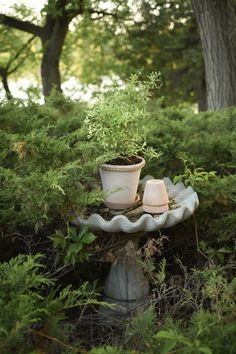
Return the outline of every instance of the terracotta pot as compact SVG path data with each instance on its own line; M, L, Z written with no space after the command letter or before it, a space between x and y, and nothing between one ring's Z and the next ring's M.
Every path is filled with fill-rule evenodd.
M102 183L103 191L107 193L104 203L110 208L118 210L123 210L128 208L138 203L139 199L139 196L137 196L137 192L141 169L145 164L145 160L138 156L136 157L141 161L132 165L117 165L105 164L101 165L100 170L101 179Z
M148 180L145 185L144 193L143 198L143 210L146 212L154 214L161 213L162 213L169 210L169 206L168 204L169 200L164 181L163 180L155 179L151 179L153 180Z

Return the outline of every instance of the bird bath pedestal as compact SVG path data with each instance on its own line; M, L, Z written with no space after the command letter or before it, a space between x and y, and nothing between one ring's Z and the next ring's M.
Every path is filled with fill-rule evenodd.
M117 305L113 309L102 307L100 309L101 314L108 319L115 316L116 320L119 320L128 316L135 311L146 306L149 302L149 285L141 267L137 262L137 255L139 240L144 234L142 231L131 235L124 234L127 240L126 244L117 251L119 255L115 262L113 262L108 276L105 282L104 293L104 300L108 303Z
M190 217L199 204L197 193L190 187L186 188L183 183L177 183L175 186L168 178L164 178L164 180L169 198L173 198L178 205L176 209L170 210L160 215L152 215L144 213L141 216L136 222L131 222L126 215L116 215L109 221L104 220L99 214L93 214L87 219L82 219L78 216L72 221L76 225L86 225L92 230L101 230L112 233L121 233L127 240L126 245L120 248L117 253L119 255L116 260L111 266L110 272L105 282L104 293L104 300L109 303L117 305L113 308L101 308L100 311L103 316L115 320L124 318L134 311L144 307L149 303L149 286L141 267L137 262L135 256L137 253L139 240L141 236L148 232L154 231L163 228L168 228ZM146 181L154 177L146 176L140 183L145 185Z

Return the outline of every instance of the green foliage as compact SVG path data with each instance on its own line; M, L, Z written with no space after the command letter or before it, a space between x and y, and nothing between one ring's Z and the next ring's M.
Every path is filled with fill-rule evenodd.
M161 109L159 101L153 101L150 106L151 116L150 124L152 124L152 131L149 136L148 143L152 146L161 148L162 154L158 162L162 174L167 173L174 175L178 174L183 168L183 160L178 158L179 155L184 156L184 154L198 167L204 168L207 171L215 171L221 175L233 174L235 171L235 121L235 109L233 108L220 112L211 112L196 114L189 108L177 109L173 107L171 108Z
M222 268L210 264L201 271L193 271L193 275L196 281L200 278L202 282L201 295L201 306L197 312L192 315L189 322L175 322L167 320L163 326L154 337L157 341L155 345L159 352L163 354L173 350L178 350L186 354L193 353L220 353L225 350L228 353L233 353L236 347L233 337L236 327L234 319L236 306L235 286L236 284L235 279L227 279L226 271ZM203 310L207 305L207 309ZM225 345L227 348L223 349Z
M153 101L150 106L151 118L147 124L152 125L152 130L148 137L147 144L163 152L157 162L148 164L145 172L159 178L167 176L176 181L181 179L185 183L193 185L194 189L198 194L200 201L200 206L196 213L196 220L198 224L199 237L206 239L210 242L214 242L233 241L236 230L234 221L236 217L235 211L236 179L236 147L235 149L236 113L235 108L231 108L220 112L211 112L196 114L191 109L187 108L180 109L172 108L161 109L158 102ZM221 244L219 248L224 246Z
M32 256L20 255L0 265L0 279L1 283L0 296L1 313L0 314L0 349L2 354L16 353L28 353L33 344L32 335L40 336L41 333L47 337L54 336L57 331L59 333L63 348L63 340L68 340L69 333L68 332L69 328L65 321L66 317L65 310L91 303L97 303L96 298L97 294L90 290L87 284L84 284L76 290L73 290L69 287L63 289L55 288L56 282L44 273L40 255ZM54 350L50 343L51 352L53 352L58 345L56 338L54 337ZM48 344L45 339L45 349Z
M115 59L113 47L119 32L125 29L125 22L130 16L130 12L131 4L126 1L112 0L105 10L115 16L99 16L95 14L91 15L90 13L85 11L83 16L74 20L74 29L67 34L62 54L62 73L65 78L74 77L78 78L80 83L84 84L86 89L88 84L101 84L104 78L111 78L117 75L116 57ZM91 4L93 8L99 9L99 1L94 1L85 3L89 6ZM67 7L78 6L77 1L68 3ZM74 93L75 88L71 89ZM104 12L104 4L102 8Z
M155 338L159 340L163 340L165 343L163 347L160 352L162 354L166 354L173 350L173 349L178 350L179 350L184 354L194 353L197 354L203 353L208 354L212 354L211 350L208 346L204 346L198 339L193 340L182 334L176 330L168 329L170 330L163 330L159 331L155 337Z
M234 339L233 339L236 328L235 323L230 320L228 322L227 316L218 316L217 314L206 311L200 311L193 315L190 325L186 328L180 325L168 324L155 335L156 343L159 353L166 354L172 351L179 351L186 354L201 353L209 354L213 353L216 354L225 352L234 354L236 348Z
M199 247L202 252L206 255L209 261L213 261L216 265L218 263L223 264L227 262L227 255L233 255L234 251L232 248L228 247L223 247L217 248L217 249L210 246L209 245L206 241L202 240L199 243Z
M122 350L130 354L134 353L165 354L178 352L188 354L220 354L223 352L234 354L236 347L235 340L236 322L235 324L236 304L236 283L235 279L227 279L226 270L221 267L215 267L212 263L208 263L202 270L194 271L187 274L185 269L185 285L181 284L179 287L173 283L173 279L166 279L161 286L157 283L156 298L153 299L153 303L157 305L165 297L170 297L170 303L165 299L164 306L167 307L164 318L157 316L154 306L150 306L146 311L141 311L131 320L127 324L126 330L119 349L114 348L114 353L124 352ZM194 312L187 318L180 320L172 319L175 315L175 301L180 301L176 299L186 292L186 285L188 286L192 297L191 301L197 300L198 306ZM106 353L105 349L99 349L94 353ZM193 288L200 281L201 283L200 288ZM185 302L182 310L187 309L187 302Z
M58 258L62 258L65 264L70 263L74 265L76 262L80 262L87 261L92 254L87 250L86 246L90 245L97 237L86 228L81 228L79 234L76 229L68 226L67 229L67 235L64 235L61 230L56 230L55 234L49 237L53 242L54 248L58 250Z
M154 307L150 306L146 311L141 311L127 324L125 335L127 346L133 350L144 352L148 352L153 345L153 337L156 331L156 316Z
M156 265L153 259L149 256L143 260L142 258L137 258L136 261L143 269L144 272L156 286L160 285L164 283L166 276L166 259L164 258L159 262L158 267L157 269L156 266Z
M147 148L145 139L147 132L145 129L140 130L140 127L147 117L147 104L150 98L150 90L156 87L159 80L159 74L153 72L149 77L147 81L143 82L139 81L139 74L132 75L129 81L125 87L121 88L117 85L110 91L104 94L101 94L98 100L89 111L85 123L88 128L88 138L94 143L96 148L99 146L101 155L104 155L105 161L118 157L130 157L139 153L143 153L147 156L151 157L158 156L152 148Z
M233 312L235 307L236 296L235 292L236 286L236 279L229 279L225 270L222 266L217 265L213 265L206 267L203 271L197 270L194 271L197 277L201 278L204 284L201 291L204 301L210 302L210 308L219 316L223 316L227 313Z
M14 102L6 104L2 103L0 111L2 129L1 134L1 153L0 157L1 163L0 175L1 181L1 224L7 229L11 230L17 227L34 227L36 231L44 226L54 222L58 218L62 220L68 217L70 213L77 211L81 214L85 211L88 205L101 203L103 195L96 180L97 163L93 158L86 155L86 149L90 146L80 130L85 114L83 105L74 103L54 94L48 101L46 105L40 106L30 102L26 107L20 102Z
M138 127L141 138L146 135L147 145L163 153L158 160L147 164L145 173L160 178L166 176L193 186L198 193L200 205L194 216L195 230L190 222L189 236L199 239L199 260L207 259L207 266L202 270L197 269L189 273L186 269L177 286L174 277L169 279L169 254L155 270L155 262L150 258L140 261L152 284L152 299L157 311L149 310L127 326L126 336L120 346L94 349L94 353L130 353L133 349L138 353L167 353L174 350L185 353L235 353L235 282L232 271L235 261L235 217L236 189L235 107L224 111L195 114L191 109L161 108L160 102L148 101L150 113L145 112L145 120ZM46 237L50 235L57 253L56 266L61 262L67 265L85 261L90 255L94 236L86 228L77 233L75 228L68 227L67 220L77 212L83 214L90 205L99 204L103 197L99 187L98 165L105 160L106 140L99 141L98 134L90 138L86 115L89 109L86 105L75 103L53 94L45 105L40 106L30 102L26 105L21 102L2 103L0 107L1 125L0 153L1 167L0 217L3 234L29 232L34 233L34 228ZM42 274L39 259L34 259L39 265L34 269L32 258L19 260L15 263L4 264L2 280L1 308L5 309L1 315L6 324L0 324L5 353L10 345L19 348L18 343L32 343L31 339L39 335L32 332L42 328L45 333L67 342L69 327L65 330L63 325L65 310L88 302L97 303L90 297L88 287L75 291L70 288L60 291L53 280ZM187 222L173 230L173 239L176 231L184 238ZM117 95L123 95L125 91L119 87ZM120 154L118 146L110 152ZM109 120L107 115L107 136L109 136ZM108 110L117 112L113 105ZM94 105L102 105L103 99ZM181 322L176 322L176 317L181 318ZM12 335L10 326L15 326ZM13 299L8 303L10 293ZM112 124L110 132L116 128ZM25 274L33 274L33 279ZM174 320L167 320L167 315ZM74 349L65 348L69 352ZM10 281L17 285L11 286ZM140 113L139 102L137 108Z
M215 171L206 172L202 167L196 168L193 163L190 162L186 156L181 156L180 154L179 158L183 161L184 165L184 173L181 175L175 176L173 180L174 183L183 182L186 184L184 185L189 185L193 187L199 187L209 185L210 181L217 176Z
M154 273L155 283L155 284L159 284L160 285L164 283L165 282L166 274L166 260L164 257L160 262L158 266L158 270Z

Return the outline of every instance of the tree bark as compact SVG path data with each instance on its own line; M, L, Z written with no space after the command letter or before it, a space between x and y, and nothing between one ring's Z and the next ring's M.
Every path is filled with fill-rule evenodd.
M43 49L43 56L41 64L41 73L43 88L43 93L45 97L49 96L49 95L53 88L54 88L60 92L62 92L61 87L61 80L59 66L60 57L65 38L68 30L69 20L66 18L58 18L52 26L45 26L43 34L41 38Z
M210 110L217 110L236 105L236 18L233 6L230 0L192 0L192 6L199 27L205 65L207 93L207 108Z
M199 81L197 91L198 105L198 109L201 113L202 112L207 110L207 96L206 81L206 77L205 72L204 63L202 63L202 69L200 73L199 74Z

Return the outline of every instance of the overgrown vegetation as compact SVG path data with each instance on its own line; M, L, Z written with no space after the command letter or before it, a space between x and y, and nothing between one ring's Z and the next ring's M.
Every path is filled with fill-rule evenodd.
M92 354L103 354L108 353L113 354L122 353L148 353L152 354L156 353L165 354L174 352L178 352L187 354L194 353L198 354L203 353L207 354L224 352L233 354L236 350L236 346L234 338L236 329L235 316L235 293L236 285L235 278L227 281L225 270L212 264L207 266L202 270L194 270L188 273L181 263L182 275L177 283L173 276L160 283L159 281L154 281L153 294L153 305L144 312L140 313L130 321L127 324L122 338L120 347L108 347L92 350Z
M1 143L1 173L2 189L1 201L2 205L1 224L9 230L13 230L17 227L34 227L36 231L60 218L67 218L69 214L76 210L82 213L89 204L102 202L102 194L96 184L96 159L88 159L86 155L86 148L89 152L89 142L79 132L85 116L85 108L81 105L72 103L54 95L45 107L30 103L26 107L20 102L2 104L0 113L2 122Z
M69 337L73 330L73 326L65 322L66 315L66 311L72 308L80 308L88 304L97 304L97 294L89 288L86 283L75 290L68 286L62 289L56 286L56 281L43 272L44 267L40 261L40 255L32 256L20 255L0 265L0 279L1 283L0 298L1 309L0 322L0 349L2 354L17 353L28 353L32 349L44 350L47 352L57 352L58 348L62 347L63 353L65 348L70 349L70 352L79 352L80 348L76 343L72 346L64 343Z
M158 172L159 176L169 176L173 177L177 176L186 183L193 185L199 196L201 205L197 213L198 223L203 238L214 242L230 240L234 242L236 211L235 213L236 179L236 147L235 143L236 133L236 127L235 118L236 112L234 108L219 112L211 112L195 114L190 110L185 108L181 109L172 108L160 109L158 103L153 103L151 120L153 127L148 143L152 146L157 147L163 152L158 162ZM154 172L157 167L149 165L149 173Z
M88 206L101 203L103 199L98 174L98 166L106 157L100 153L98 139L95 147L90 139L85 121L88 110L86 105L69 100L53 94L44 106L30 102L2 102L0 107L1 131L1 168L0 172L1 184L0 194L1 252L0 278L1 282L0 293L0 351L4 353L78 353L91 350L94 354L111 353L167 353L171 352L190 353L235 353L235 302L236 286L235 282L236 184L236 108L214 113L195 114L190 108L161 108L161 102L152 101L149 107L150 113L140 127L140 134L149 127L147 144L163 154L158 159L147 164L144 174L151 174L159 179L166 176L193 186L200 198L200 206L193 218L167 231L170 240L164 245L165 260L159 255L140 261L145 267L145 271L150 278L152 298L152 307L126 324L126 329L115 337L104 340L90 338L86 340L82 334L85 323L83 319L89 309L87 305L97 303L93 289L104 277L103 270L98 267L99 257L94 255L99 249L98 245L103 239L104 253L109 252L109 243L104 234L93 234L87 229L77 230L67 223L74 211L83 214ZM91 289L87 286L87 280L91 280ZM181 260L175 261L177 252ZM38 256L40 251L45 257ZM76 323L75 317L81 318Z

